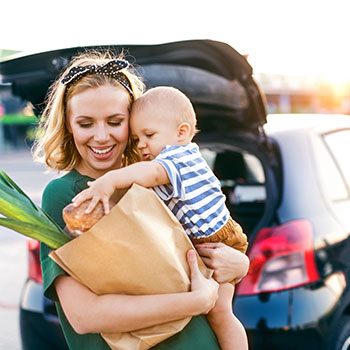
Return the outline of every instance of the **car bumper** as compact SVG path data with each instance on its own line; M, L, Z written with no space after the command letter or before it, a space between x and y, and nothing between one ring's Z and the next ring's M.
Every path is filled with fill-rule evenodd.
M332 331L331 326L334 322L334 318L341 314L341 310L336 310L345 303L340 303L346 285L344 275L336 272L321 283L311 285L278 292L247 296L236 296L233 307L234 312L247 331L251 350L273 349L296 350L300 349L317 350L322 349Z
M20 330L22 346L22 350L68 350L55 309L54 303L44 297L42 285L31 280L27 280L24 285L22 292L20 304Z

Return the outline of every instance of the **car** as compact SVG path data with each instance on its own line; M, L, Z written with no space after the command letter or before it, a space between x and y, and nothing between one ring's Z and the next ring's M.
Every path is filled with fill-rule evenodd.
M232 309L246 329L251 350L279 349L340 350L350 349L350 290L349 286L350 248L350 161L347 153L350 141L350 117L345 115L267 115L264 95L254 80L252 68L244 57L227 44L210 40L190 40L156 45L109 45L108 49L118 52L124 51L127 58L133 62L148 87L160 85L174 86L189 96L197 114L199 131L195 140L200 146L202 154L220 180L232 217L241 224L249 240L248 255L251 263L248 273L237 286ZM38 243L29 240L29 275L22 292L20 315L22 344L24 350L43 349L66 349L53 303L43 296ZM38 116L43 107L48 87L73 55L87 47L76 47L11 58L0 63L1 82L12 85L13 94L31 102ZM106 49L101 46L93 49Z
M349 239L350 219L349 215L350 201L350 160L346 152L350 144L350 116L330 115L301 115L269 115L264 129L273 152L270 156L271 170L264 168L266 191L265 207L261 220L250 235L249 244L250 269L248 274L238 286L234 303L234 310L248 331L252 349L308 349L343 350L350 349L349 280ZM233 204L241 212L241 196L233 196ZM261 202L261 195L252 204L251 197L248 204L254 206ZM245 216L251 220L250 212L245 210ZM270 204L269 196L274 196L274 204ZM263 166L269 161L260 157ZM274 182L270 184L267 180L269 175ZM276 189L272 191L267 188L272 186Z

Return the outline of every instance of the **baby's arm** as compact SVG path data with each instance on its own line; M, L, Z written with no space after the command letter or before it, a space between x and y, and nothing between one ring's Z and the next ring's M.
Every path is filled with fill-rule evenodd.
M78 206L85 201L91 199L89 206L85 212L89 214L100 200L104 208L105 214L108 214L110 210L109 205L109 200L115 190L126 189L135 183L145 187L152 187L169 183L170 181L166 171L160 163L156 162L141 162L119 169L110 171L96 180L88 183L89 187L73 198L73 203Z

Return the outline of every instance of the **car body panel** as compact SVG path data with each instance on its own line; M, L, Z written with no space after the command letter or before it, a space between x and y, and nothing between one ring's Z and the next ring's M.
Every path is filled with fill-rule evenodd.
M38 295L43 294L43 288L42 284L41 284L29 279L27 279L22 290L20 303L21 307L22 308L28 311L40 313L44 313L44 305L43 300L40 299L42 298L38 298Z
M43 350L68 350L63 333L59 324L59 320L53 302L45 298L43 294L43 288L41 284L29 279L27 279L23 287L20 302L20 307L19 316L22 350L34 350L38 349Z
M324 346L326 337L329 332L333 319L337 313L337 309L341 307L342 294L346 285L344 276L340 273L335 273L327 278L324 283L317 283L311 286L307 286L295 288L289 290L272 293L265 293L260 295L244 296L236 297L233 306L234 311L239 320L243 323L247 331L252 349L256 350L275 349L286 349L301 350L306 348L305 338L308 345L308 350L319 350L321 345Z

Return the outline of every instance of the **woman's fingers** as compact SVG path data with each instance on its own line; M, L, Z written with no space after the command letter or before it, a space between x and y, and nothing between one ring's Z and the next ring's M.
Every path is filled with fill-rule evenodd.
M197 259L195 251L192 249L187 252L187 258L190 269L191 275L191 279L195 277L201 271L199 271Z
M200 272L198 265L197 256L194 250L189 250L187 253L187 258L191 273L191 291L195 292L202 302L203 309L202 313L207 314L214 306L218 296L218 291L219 285L212 278L208 279Z

